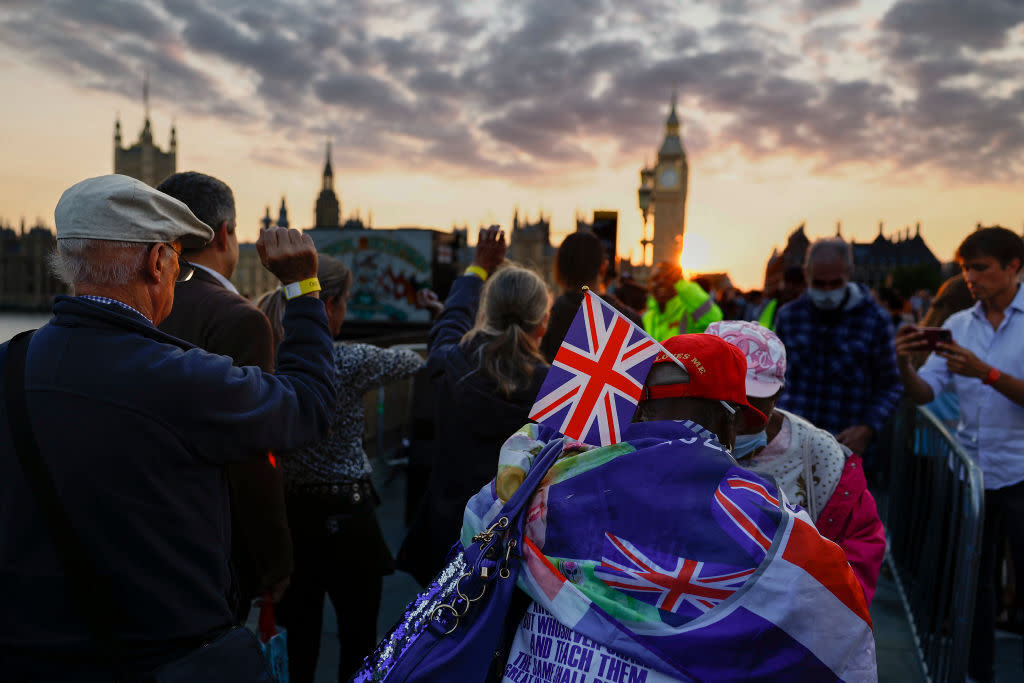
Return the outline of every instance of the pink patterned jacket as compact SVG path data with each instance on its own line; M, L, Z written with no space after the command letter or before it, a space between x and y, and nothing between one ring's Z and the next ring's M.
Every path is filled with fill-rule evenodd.
M840 480L833 494L822 510L816 523L819 533L842 547L852 568L864 589L866 601L870 604L876 589L878 577L886 546L885 530L879 516L874 498L868 490L861 459L857 454L851 454L847 458Z

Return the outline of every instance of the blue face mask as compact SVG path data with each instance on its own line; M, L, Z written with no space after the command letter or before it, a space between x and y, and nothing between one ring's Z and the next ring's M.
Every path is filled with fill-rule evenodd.
M736 436L736 442L734 447L732 453L735 458L740 459L747 457L755 451L766 446L768 442L767 438L766 431L762 431L754 434L744 434Z

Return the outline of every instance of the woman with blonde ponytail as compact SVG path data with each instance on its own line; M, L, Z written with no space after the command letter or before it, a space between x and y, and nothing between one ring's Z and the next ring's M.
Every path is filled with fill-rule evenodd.
M538 348L547 324L551 298L544 281L531 270L503 263L506 247L503 233L493 228L481 231L473 264L453 285L444 308L431 330L427 366L436 396L433 468L423 501L398 558L400 566L426 585L442 567L449 549L459 537L466 501L494 476L500 447L507 437L528 422L528 414L549 368Z

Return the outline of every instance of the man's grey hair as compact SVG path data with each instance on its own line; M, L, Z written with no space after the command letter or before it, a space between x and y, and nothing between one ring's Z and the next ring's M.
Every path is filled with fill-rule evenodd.
M57 247L50 255L50 267L54 275L73 289L78 284L125 285L137 278L144 265L147 253L152 245L143 243L77 238L57 239Z
M810 245L806 254L804 266L805 270L809 270L812 264L826 261L837 260L846 264L849 273L853 272L854 263L852 246L843 239L834 237L817 240Z

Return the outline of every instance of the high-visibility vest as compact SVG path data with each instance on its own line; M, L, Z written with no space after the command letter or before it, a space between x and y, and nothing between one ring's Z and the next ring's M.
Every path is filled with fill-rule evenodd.
M696 283L681 279L675 284L676 296L669 300L662 309L652 297L648 297L646 311L642 317L645 331L660 342L682 333L703 333L711 322L723 320L723 313L707 292Z
M775 315L778 304L778 299L771 299L768 303L758 319L759 324L773 331L775 330Z

